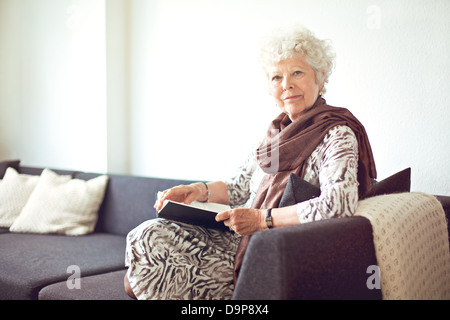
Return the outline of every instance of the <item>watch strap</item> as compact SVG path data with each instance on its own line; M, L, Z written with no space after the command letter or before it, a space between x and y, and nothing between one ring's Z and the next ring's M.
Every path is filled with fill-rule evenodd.
M266 224L269 229L273 228L273 226L271 214L272 208L270 208L267 210L266 217Z

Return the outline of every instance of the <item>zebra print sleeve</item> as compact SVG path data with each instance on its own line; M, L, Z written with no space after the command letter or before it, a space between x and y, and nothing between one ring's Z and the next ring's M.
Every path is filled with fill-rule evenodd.
M251 181L254 173L257 168L256 155L256 147L247 157L243 165L238 169L236 174L231 178L224 181L227 188L228 195L229 199L229 204L231 207L240 206L249 201L252 192L251 187Z
M308 159L305 177L306 180L313 184L320 185L321 193L319 197L297 204L297 213L301 223L338 217L352 216L355 212L358 200L358 183L357 178L358 146L355 134L348 126L336 126L329 131L322 142Z

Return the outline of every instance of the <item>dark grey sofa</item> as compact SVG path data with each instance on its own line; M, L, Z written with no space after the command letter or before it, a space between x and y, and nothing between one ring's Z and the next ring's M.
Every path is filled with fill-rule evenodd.
M155 218L154 204L156 191L165 189L175 185L190 183L190 181L119 175L109 175L109 180L95 232L86 236L72 237L66 236L10 233L8 229L0 229L0 299L63 300L83 299L120 300L130 299L123 290L125 243L125 236L130 230L145 220ZM371 226L368 220L362 217L352 217L318 222L259 232L252 237L245 256L233 299L381 299L381 290L367 288L367 266L376 265ZM71 274L67 267L78 266L81 273L80 288L70 288ZM70 171L53 170L60 174L70 174L75 178L89 180L99 174ZM19 173L39 175L43 169L17 166ZM450 214L450 197L440 197L448 218Z
M157 217L154 208L154 196L158 190L165 189L187 181L182 181L119 175L109 175L109 180L104 199L99 212L99 217L94 233L85 236L73 237L68 236L12 233L7 229L0 229L0 299L123 299L129 299L123 289L123 279L125 272L124 260L125 256L125 237L128 232L143 221ZM78 266L81 274L80 289L68 289L67 282L73 273L67 270L72 265ZM100 174L60 170L53 170L59 174L71 175L75 178L89 180ZM19 173L39 175L44 168L17 167Z

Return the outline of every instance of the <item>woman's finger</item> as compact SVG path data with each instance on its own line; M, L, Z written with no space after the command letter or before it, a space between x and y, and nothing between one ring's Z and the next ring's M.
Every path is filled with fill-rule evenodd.
M226 223L229 219L231 214L231 210L229 211L224 211L217 214L215 218L217 222L223 221L225 222L225 225L229 226Z
M164 190L161 195L156 201L154 207L159 211L162 207L164 203L164 201L169 200L178 201L180 200L176 198L179 198L177 190L178 187L179 186Z

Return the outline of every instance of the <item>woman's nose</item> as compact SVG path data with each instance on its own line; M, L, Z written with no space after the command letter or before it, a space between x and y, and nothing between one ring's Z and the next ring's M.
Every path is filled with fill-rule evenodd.
M282 84L283 91L285 91L291 89L292 89L292 85L290 80L289 77L284 77Z

